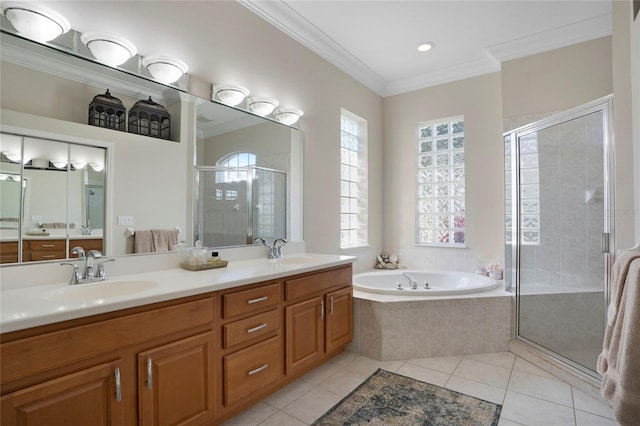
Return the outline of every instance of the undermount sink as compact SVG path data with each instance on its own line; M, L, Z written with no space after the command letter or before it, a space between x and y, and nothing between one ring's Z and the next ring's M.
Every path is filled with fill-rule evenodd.
M110 280L93 283L70 285L60 289L54 290L45 295L45 299L60 301L76 301L100 299L115 297L133 294L149 290L157 287L158 283L153 281L138 280L132 281L111 281Z
M279 264L298 265L302 265L312 263L316 260L315 259L311 257L299 256L292 256L290 257L285 257L278 259L277 258L274 262Z

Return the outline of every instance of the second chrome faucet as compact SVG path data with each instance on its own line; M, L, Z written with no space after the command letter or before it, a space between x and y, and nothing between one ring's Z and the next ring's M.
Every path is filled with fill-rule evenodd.
M95 250L91 250L85 255L85 250L81 247L75 247L71 249L71 254L77 255L79 260L84 260L84 266L81 271L78 264L69 262L64 262L60 265L69 265L73 267L72 275L69 284L73 285L106 280L107 278L106 272L104 267L104 263L116 260L111 258L94 262L94 260L102 257L101 251ZM97 263L97 270L94 264Z
M282 247L287 244L287 240L283 238L279 238L275 240L272 246L269 246L264 238L260 237L254 238L254 242L260 241L263 245L263 246L267 248L267 259L279 259L283 257L282 251Z

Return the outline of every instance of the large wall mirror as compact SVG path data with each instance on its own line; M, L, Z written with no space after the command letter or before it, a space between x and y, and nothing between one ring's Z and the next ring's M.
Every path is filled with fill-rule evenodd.
M200 197L197 179L198 171L210 168L239 168L231 159L235 154L250 153L257 159L251 168L253 186L243 188L256 196L246 208L244 228L237 233L227 232L233 227L225 226L225 235L206 239L205 245L212 247L251 245L254 235L269 238L284 237L296 241L302 240L302 136L300 131L244 111L192 96L185 91L167 86L127 72L102 65L7 33L1 33L2 87L0 120L4 155L4 144L12 137L24 146L24 153L33 144L50 151L60 148L67 151L67 165L62 170L55 167L52 153L38 154L44 161L28 164L1 156L2 186L0 220L2 243L10 233L22 233L22 249L14 248L18 258L8 256L9 250L2 246L3 263L14 263L20 258L24 261L43 260L24 252L37 236L25 234L43 232L38 238L61 236L65 244L55 255L68 258L69 249L80 239L90 240L109 257L135 254L135 234L147 230L175 230L181 243L189 245L206 234L215 235L224 221L220 203L199 217L196 203ZM163 140L86 125L88 106L94 96L108 89L129 109L136 101L150 97L170 110L172 123L171 140ZM97 159L87 160L84 170L74 164L74 152L91 150L103 158L104 169L92 168L90 163L99 164ZM218 183L211 188L214 202L221 185L239 185L240 179L222 179L218 172ZM67 177L64 184L38 176L44 173ZM49 187L38 189L34 183L46 181ZM234 195L232 189L222 197Z

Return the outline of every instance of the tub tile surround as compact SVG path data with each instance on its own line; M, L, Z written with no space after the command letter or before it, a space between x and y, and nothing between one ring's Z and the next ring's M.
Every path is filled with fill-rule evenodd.
M509 352L484 353L460 356L420 358L390 361L379 361L350 352L344 352L276 393L224 423L223 426L284 425L289 426L310 425L320 416L353 390L378 368L390 371L503 405L499 426L524 425L538 426L543 425L583 426L594 425L603 426L616 425L611 408L599 398L593 398L525 360Z
M452 297L448 298L423 297L418 300L405 296L387 297L387 302L379 295L366 295L354 290L354 337L347 349L358 354L383 361L424 357L435 357L507 351L512 334L511 322L512 308L512 295L501 290L497 292L486 292L494 295L473 294L473 298Z

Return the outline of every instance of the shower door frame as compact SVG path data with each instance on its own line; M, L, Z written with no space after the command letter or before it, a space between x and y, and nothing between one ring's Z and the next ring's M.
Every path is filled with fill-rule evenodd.
M515 285L513 312L515 320L513 331L514 340L521 342L556 360L564 363L589 376L600 379L600 374L562 355L519 335L520 323L520 253L521 247L520 234L520 178L519 174L520 154L518 139L522 136L536 132L597 112L603 112L603 134L604 218L602 241L602 248L604 267L604 299L603 320L605 325L610 295L609 279L612 261L612 253L615 253L614 222L613 207L615 206L614 191L615 180L613 114L613 94L604 97L504 133L502 138L505 144L508 137L511 148L511 215L512 219L511 240L511 257L513 264L510 269L511 286Z

